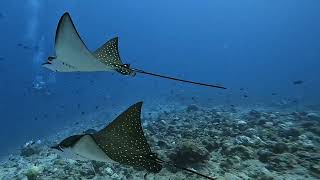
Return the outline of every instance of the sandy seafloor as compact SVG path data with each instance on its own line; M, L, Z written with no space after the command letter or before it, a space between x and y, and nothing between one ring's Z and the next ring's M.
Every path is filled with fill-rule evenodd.
M171 104L152 109L143 108L142 118L144 131L153 151L159 154L160 158L172 161L218 179L236 180L241 179L279 180L284 179L320 179L320 111L314 110L297 111L288 109L283 111L276 108L269 108L213 107L203 107L199 105L192 105L184 106ZM0 180L23 179L144 179L145 171L116 163L105 163L89 161L80 161L63 158L48 147L71 135L80 133L90 128L99 129L106 125L105 112L101 111L86 116L81 120L67 126L57 134L39 141L35 140L31 145L25 144L19 152L11 155L0 163ZM200 177L181 170L166 166L157 174L147 174L146 179L158 180L201 179Z

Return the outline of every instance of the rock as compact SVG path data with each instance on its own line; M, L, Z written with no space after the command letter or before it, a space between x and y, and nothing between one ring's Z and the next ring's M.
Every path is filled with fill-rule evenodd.
M226 180L240 180L242 179L237 176L233 174L229 173L225 173L224 178Z
M261 162L266 163L274 154L268 150L265 149L261 149L257 152L258 158Z
M260 120L259 118L255 124L260 125L260 126L265 124L265 123L269 121L266 117L261 117Z
M309 112L306 116L308 120L313 121L320 121L320 115L316 113L312 112L310 114Z
M285 153L283 152L288 152L289 149L287 144L283 143L276 143L272 148L272 152L278 154Z
M219 164L220 168L227 172L231 169L236 169L241 165L240 162L242 162L241 158L235 155L236 156L232 156L225 158L224 159L224 160Z
M310 128L314 127L318 125L318 123L314 121L305 121L301 123L301 126L304 128Z
M157 145L163 149L164 148L168 148L169 146L165 141L159 140L157 143Z
M273 180L276 179L272 176L268 175L263 175L259 177L258 176L257 180Z
M271 173L267 168L266 170L265 165L257 160L249 160L245 162L244 161L243 166L247 168L245 168L246 173L249 177L253 179L257 179L264 176L265 177L273 178Z
M286 129L282 129L279 133L279 136L284 137L289 137L289 136L297 138L301 133L301 132L302 131L297 128L290 128Z
M166 131L168 135L174 135L178 133L179 133L176 127L177 126L169 125Z
M247 130L243 132L243 134L249 137L253 137L253 136L257 135L258 131L257 130L253 128L251 128L247 129Z
M254 143L250 140L252 139L246 136L240 135L242 136L237 136L235 139L235 144L239 145L243 145L247 146L252 144Z
M318 126L314 126L309 129L310 131L311 132L318 136L320 136L320 125L316 125Z
M265 122L263 125L263 126L267 128L273 128L274 127L274 123L270 121Z
M243 121L244 120L240 120L236 122L236 128L242 131L246 130L248 127L248 126L247 122Z
M20 155L24 157L30 157L30 156L39 154L41 152L41 148L39 146L35 145L31 145L29 146L23 147L20 152Z
M202 143L209 152L211 152L216 149L219 148L218 144L212 139L206 139L202 141Z
M91 169L82 169L84 170L80 170L80 174L83 178L88 179L93 179L95 176L95 172Z
M253 151L246 147L242 145L235 145L237 146L232 146L227 148L226 150L222 152L224 155L231 156L238 156L243 160L252 159L253 157Z
M33 180L37 179L38 176L42 173L43 169L42 167L33 165L29 167L25 173L26 177L27 175L28 180Z
M104 169L104 173L110 176L112 176L114 174L113 170L109 167L108 167Z
M192 104L188 106L186 110L188 113L192 112L200 110L199 109L199 107L193 104Z
M221 162L220 162L219 166L221 166L219 167L225 171L229 171L227 170L232 169L233 164L232 164L226 160Z
M309 139L307 135L303 134L304 135L301 135L298 137L299 141L298 141L303 147L308 148L313 148L314 146L314 145L310 139Z
M107 163L103 162L95 161L91 161L91 163L95 172L98 174L102 174L102 172L103 166Z
M296 158L293 154L287 153L281 153L283 154L278 154L280 155L270 157L267 168L271 170L277 171L279 172L283 171L290 170L296 167L297 163Z
M252 120L256 120L260 118L261 117L261 113L260 112L255 110L251 110L248 114L249 115L249 119Z
M203 145L197 143L191 142L183 142L176 148L174 153L170 154L168 157L176 164L186 166L195 164L203 162L209 159L209 153L207 149L203 147Z
M320 173L320 164L311 164L309 169L314 173L318 175L319 177Z

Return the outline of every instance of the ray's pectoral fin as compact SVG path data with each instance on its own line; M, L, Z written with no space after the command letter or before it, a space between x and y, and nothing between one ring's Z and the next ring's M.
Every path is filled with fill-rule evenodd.
M107 71L111 70L98 60L89 50L84 43L79 35L69 14L70 13L64 13L60 19L57 27L55 39L55 50L56 58L50 60L50 56L48 59L48 62L44 64L44 67L54 71L63 72L67 72L82 71L86 72L99 71Z
M124 75L129 75L134 76L135 74L135 72L127 65L129 64L123 64L120 57L119 53L118 42L118 37L116 37L108 41L95 51L93 54L96 58L100 60L100 62L104 63L106 66L111 67L116 71Z
M130 107L116 118L116 119L103 129L93 135L93 136L97 143L110 158L120 163L129 165L134 166L143 167L147 170L154 173L159 172L162 168L161 164L152 160L148 158L148 155L152 153L149 144L148 144L141 125L141 118L140 118L142 102L138 102Z

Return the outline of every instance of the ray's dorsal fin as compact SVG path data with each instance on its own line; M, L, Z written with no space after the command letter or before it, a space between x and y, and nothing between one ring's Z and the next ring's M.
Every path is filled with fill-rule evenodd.
M143 167L147 170L151 172L157 173L162 169L162 165L159 163L148 158L150 154L152 154L150 147L144 135L142 127L140 118L142 102L138 102L130 107L124 112L117 117L116 119L103 129L96 133L92 135L95 140L101 149L113 160L121 163L130 165Z

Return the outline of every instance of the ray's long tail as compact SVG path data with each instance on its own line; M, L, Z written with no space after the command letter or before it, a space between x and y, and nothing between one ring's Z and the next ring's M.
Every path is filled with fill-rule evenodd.
M208 176L197 172L197 171L183 167L173 163L162 160L158 158L157 158L154 160L160 163L163 163L170 166L173 166L180 169L187 171L191 173L193 173L204 178L212 180L216 180L214 179L216 178Z
M119 65L121 66L121 67L126 69L135 73L140 73L149 75L162 78L178 81L192 84L204 86L216 88L223 89L227 89L227 88L222 86L209 84L203 83L187 80L177 78L163 75L158 74L149 72L139 69L134 68L130 68L130 65L128 64ZM119 66L118 64L117 66Z
M145 74L158 77L172 80L188 83L204 86L210 87L224 89L228 89L222 86L215 85L203 83L191 81L190 80L186 80L173 77L166 76L162 75L149 72L143 71L145 70L136 69L132 69L134 72L139 73Z

